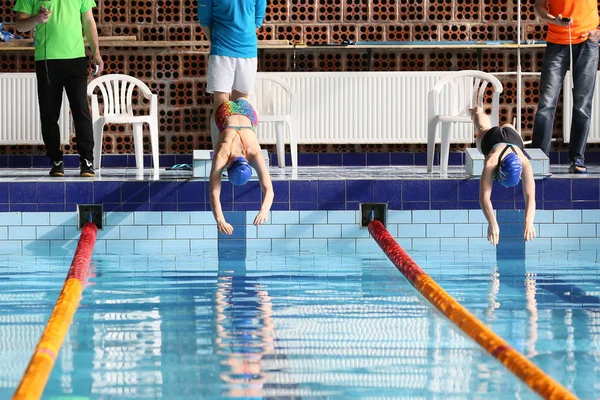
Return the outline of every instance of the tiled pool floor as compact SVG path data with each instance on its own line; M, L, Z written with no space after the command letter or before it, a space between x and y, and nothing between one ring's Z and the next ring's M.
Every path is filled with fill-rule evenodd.
M295 169L290 167L283 168L271 167L270 172L272 179L280 181L299 180L369 180L436 179L465 179L469 178L465 173L464 166L449 166L447 173L440 173L436 166L433 173L427 173L426 166L382 166L360 167L324 166L317 167L300 167ZM78 169L66 169L64 178L50 177L48 174L49 168L32 168L8 169L0 169L0 182L15 181L71 181L75 180L88 181L92 180L103 181L146 180L207 180L207 178L192 178L192 171L173 171L162 168L157 172L147 169L141 171L134 168L105 168L97 172L97 176L93 178L80 178ZM588 166L589 174L568 174L568 165L550 165L551 178L573 178L600 177L600 166Z

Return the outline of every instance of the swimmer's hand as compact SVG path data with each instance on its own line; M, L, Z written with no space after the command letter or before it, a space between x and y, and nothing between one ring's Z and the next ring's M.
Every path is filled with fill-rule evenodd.
M268 211L265 211L261 210L256 216L253 224L256 226L268 221Z
M478 106L471 108L468 110L471 117L472 118L474 118L476 114L480 114L484 112L483 111L482 107Z
M228 223L223 219L217 221L217 227L219 232L223 234L232 235L232 234L234 230L232 225Z
M536 236L536 233L535 228L533 224L526 224L524 230L524 239L525 241L529 241L533 240Z
M498 244L499 240L499 227L497 223L493 223L495 224L489 224L488 227L488 239L491 244L495 246Z

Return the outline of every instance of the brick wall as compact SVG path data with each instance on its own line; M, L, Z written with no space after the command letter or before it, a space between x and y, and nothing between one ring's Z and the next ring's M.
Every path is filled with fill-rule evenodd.
M291 41L317 44L338 43L345 39L353 41L464 40L514 40L516 33L517 6L489 0L268 0L267 16L259 35L260 39L287 39ZM210 99L205 92L206 82L207 56L202 48L122 48L102 48L107 73L119 72L135 76L148 83L152 90L159 95L160 133L160 154L188 154L194 149L211 148L208 126ZM139 40L175 41L204 39L198 25L195 0L97 0L98 6L94 11L101 35L134 35ZM378 51L372 53L371 68L378 71L408 71L479 69L489 72L514 71L516 67L516 54L514 50L426 50ZM294 63L291 51L265 51L260 61L260 71L361 71L369 68L368 50L332 50L305 49L299 52ZM314 145L300 146L303 152L406 151L424 151L426 145ZM525 139L530 138L539 92L538 78L534 76L523 79L523 124ZM104 153L131 153L133 144L130 128L123 126L108 126L104 138ZM34 70L33 53L0 52L0 72L29 72ZM522 26L527 39L543 40L545 28L536 21L532 0L522 0ZM516 116L516 78L502 77L505 91L502 97L501 120L509 122ZM524 72L540 72L544 50L523 50L522 67ZM14 19L14 0L0 0L0 16L10 30ZM0 153L43 153L43 146L0 146ZM561 136L562 112L556 115L555 136ZM73 152L76 145L73 140L66 152ZM454 151L462 147L453 144Z

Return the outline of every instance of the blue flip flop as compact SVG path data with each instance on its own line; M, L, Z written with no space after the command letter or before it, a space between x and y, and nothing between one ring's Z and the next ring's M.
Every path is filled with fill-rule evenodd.
M587 174L588 172L587 168L582 161L582 160L578 159L574 160L569 168L569 173L574 174Z

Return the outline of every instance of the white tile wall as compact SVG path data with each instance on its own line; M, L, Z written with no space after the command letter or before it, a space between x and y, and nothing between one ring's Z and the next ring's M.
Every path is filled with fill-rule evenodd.
M388 221L386 222L391 223L404 224L408 224L412 223L412 213L413 212L409 211L389 210L387 215Z
M285 238L285 225L259 225L258 228L258 238L264 239L265 238L269 238L273 239L278 238Z
M318 211L300 211L299 218L300 216L300 224L327 224L328 215L328 211Z
M426 224L399 224L397 228L397 237L402 238L406 237L413 238L422 238L426 237Z
M210 239L196 240L192 239L190 242L190 249L192 253L205 252L209 252L216 253L218 250L218 241L215 239Z
M162 240L134 240L134 254L162 254Z
M342 238L342 229L341 231L342 225L340 224L329 224L327 225L315 225L316 229L314 229L314 238L323 238L325 239L330 238Z
M180 225L175 227L176 229L176 234L175 239L201 239L204 237L203 226L201 225Z
M327 252L327 239L304 239L300 241L300 251L315 252Z
M99 231L95 252L114 254L187 254L191 252L215 252L218 246L218 234L211 211L201 212L106 212L104 229ZM252 225L255 213L247 212L246 242L248 250L267 251L276 250L334 252L366 252L379 251L366 229L360 229L357 222L360 218L358 211L272 211L269 223L256 227ZM486 238L487 224L481 210L403 211L388 211L388 230L406 250L453 250L494 251ZM0 254L19 255L73 255L80 233L76 228L76 213L25 213L0 213ZM537 210L536 215L537 238L526 245L528 251L600 249L600 210Z
M119 231L120 239L148 239L148 226L136 225L132 226L120 226Z
M34 226L49 225L49 221L50 221L48 212L23 212L21 217L22 225L32 225Z

